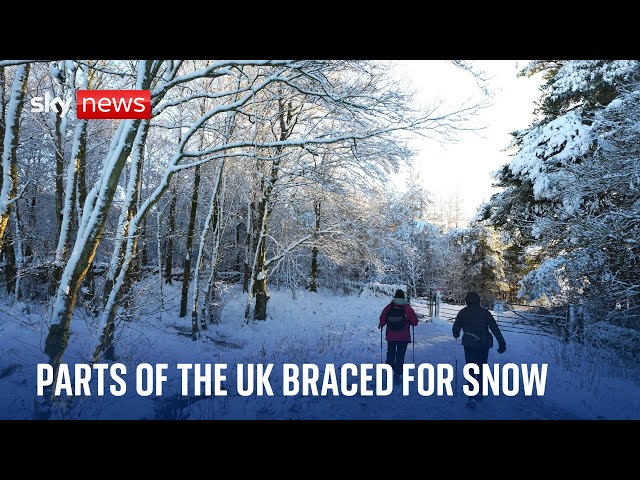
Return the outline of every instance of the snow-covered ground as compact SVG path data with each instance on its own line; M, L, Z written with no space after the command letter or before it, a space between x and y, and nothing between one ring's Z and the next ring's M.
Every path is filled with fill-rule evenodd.
M415 363L446 363L457 366L457 390L454 396L420 396L413 383L408 396L404 396L398 385L390 396L282 396L281 367L282 363L314 363L319 366L321 381L324 365L379 363L381 358L380 332L377 327L379 313L389 300L389 296L377 296L368 290L361 296L342 296L326 291L311 293L306 291L272 290L268 307L270 319L243 326L243 314L246 299L234 285L228 293L221 324L210 328L198 342L190 339L190 319L179 319L175 313L159 312L156 295L148 293L148 306L137 319L123 323L117 334L118 361L127 365L128 388L125 396L77 397L59 402L56 418L116 419L162 418L217 419L632 419L640 419L640 386L629 378L634 376L610 378L603 362L595 360L597 353L582 347L520 333L504 333L509 349L502 355L491 349L489 363L549 363L545 396L488 397L475 411L465 407L466 397L462 392L464 355L460 343L451 337L451 323L444 319L421 322L415 329ZM4 299L0 305L0 419L35 418L36 363L48 361L42 350L46 329L45 308L37 305L13 304ZM227 363L226 397L182 397L178 363ZM238 396L235 386L235 368L238 363L274 363L270 380L275 396ZM88 362L94 339L95 319L79 312L72 322L72 333L64 363ZM144 362L170 364L162 396L140 397L133 384L135 367ZM165 290L166 306L176 313L177 286ZM426 321L428 310L421 302L414 302L416 310ZM411 364L413 353L410 345L405 360Z

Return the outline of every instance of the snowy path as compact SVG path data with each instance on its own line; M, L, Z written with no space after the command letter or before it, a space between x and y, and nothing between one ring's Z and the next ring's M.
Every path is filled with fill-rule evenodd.
M274 402L265 401L258 410L271 413L277 418L348 419L550 419L573 419L581 418L565 409L546 404L544 397L526 397L522 394L515 397L489 397L473 411L466 407L466 397L462 392L462 368L465 364L462 346L451 335L451 323L444 320L435 320L431 322L422 322L415 328L415 363L449 363L455 366L456 358L458 365L458 384L457 393L454 397L442 396L422 396L417 393L414 383L409 396L403 396L399 385L390 396L378 397L285 397L281 408L274 410ZM356 344L361 341L367 344L368 351L376 354L349 359L350 362L372 363L380 360L380 336L377 328L358 328L358 335L354 334L350 339L350 343ZM490 362L507 363L511 361L519 362L522 355L505 353L499 358L494 348L490 355ZM411 364L412 350L410 345L406 357L406 362ZM424 307L414 305L419 314L424 313ZM386 342L383 342L383 353L386 352Z
M134 321L122 323L118 335L118 361L125 363L131 373L139 363L167 363L173 367L161 397L139 397L131 383L123 397L78 397L68 401L68 407L61 418L112 419L165 418L214 419L373 419L640 419L640 387L631 381L608 377L598 361L567 361L563 344L556 340L520 333L504 332L509 349L501 356L492 348L488 363L549 363L545 396L488 397L473 411L464 406L467 399L462 391L464 354L460 343L451 337L451 322L441 319L420 323L415 329L415 364L457 364L457 396L420 396L415 380L407 397L402 395L401 385L388 396L283 396L281 372L283 363L315 363L320 369L320 384L326 364L377 364L381 358L380 332L377 328L379 313L390 299L369 294L346 296L324 291L318 294L300 291L293 296L291 290L271 291L268 320L244 325L244 296L232 289L220 325L211 327L197 343L190 339L190 322L176 316L178 295L173 295L176 305L168 304L168 310L160 317L157 311L144 312ZM36 363L46 361L40 342L41 310L32 308L30 313L12 313L0 308L0 418L33 418ZM181 382L175 365L179 363L224 363L228 364L227 397L180 397ZM236 392L235 368L238 363L272 363L274 367L270 380L275 396L242 396ZM72 324L72 335L65 361L70 364L87 361L93 337L85 318L75 318ZM413 305L423 320L428 318L428 307L416 300ZM406 356L406 363L413 363L411 344ZM447 306L447 314L457 307ZM383 357L387 343L383 342Z
M564 409L545 404L544 397L525 397L522 393L514 397L486 397L474 412L465 407L467 398L462 391L463 384L462 369L464 365L464 352L459 340L453 338L451 332L452 323L441 319L423 322L422 320L428 320L428 307L417 302L413 305L417 313L423 317L415 332L416 343L415 348L415 364L424 362L431 363L449 363L455 366L457 360L457 370L458 384L455 397L422 397L415 392L407 399L426 411L412 413L396 418L405 418L480 419L573 419L580 418ZM512 336L506 335L511 348L502 355L497 354L495 348L490 351L489 363L520 363L521 355L511 354L512 344L527 343L525 338L515 342ZM411 361L411 350L407 354L407 361ZM533 358L527 361L534 362Z
M451 323L440 318L430 322L421 321L415 330L415 363L458 363L457 396L419 396L414 384L409 396L403 396L399 386L390 396L356 397L255 397L239 399L244 405L241 412L234 411L232 400L213 408L224 418L332 419L557 419L608 418L610 412L616 419L615 409L608 409L605 415L592 411L594 399L589 396L581 399L569 374L559 368L540 345L540 337L517 334L505 334L509 348L502 356L492 348L489 363L550 363L546 392L544 397L526 397L522 392L514 397L499 396L486 398L474 411L466 407L466 396L462 393L464 356L462 346L451 336ZM300 327L299 337L288 331L280 331L287 323L276 325L275 335L287 335L279 340L276 358L266 355L267 361L277 362L314 362L320 366L326 363L378 363L381 357L380 334L376 327L378 314L388 299L370 298L347 299L355 311L355 318L346 325L329 320L329 336L334 344L327 352L310 350L315 346L307 331L306 319ZM312 318L340 309L333 301L339 302L345 297L326 297L311 306L307 306L309 295L290 303L274 296L272 306L276 323L300 314L301 310L311 313ZM212 413L211 405L201 409L194 405L190 413L190 418L206 418ZM413 305L417 312L428 317L428 308L418 302ZM411 364L412 350L410 345L406 357L406 362ZM638 400L630 407L626 405L622 408L635 408L635 413L639 411ZM275 390L281 388L277 381L273 384ZM327 327L327 317L321 323ZM383 342L383 356L387 343ZM258 325L254 328L262 329L263 325ZM582 408L574 409L577 403ZM325 339L321 344L330 343Z

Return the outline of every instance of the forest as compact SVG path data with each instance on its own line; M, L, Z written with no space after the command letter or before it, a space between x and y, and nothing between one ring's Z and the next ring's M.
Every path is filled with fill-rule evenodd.
M463 217L458 196L438 204L411 171L415 157L408 140L417 135L445 143L472 126L474 116L491 98L452 106L439 101L419 106L413 101L412 86L396 80L391 62L338 60L258 61L94 60L0 61L0 202L1 278L5 303L22 308L44 307L41 347L54 368L64 360L74 322L85 322L95 339L84 353L94 361L116 359L122 323L136 322L141 304L183 321L193 342L219 321L232 285L238 285L244 307L243 323L270 322L269 297L272 290L319 292L322 288L347 294L369 284L402 284L416 297L437 288L453 303L460 303L467 290L477 290L488 305L497 300L554 306L581 304L587 320L635 330L640 327L640 61L558 60L531 61L518 75L544 77L533 124L512 134L512 161L491 174L501 191L481 206L470 223ZM78 89L151 90L151 120L78 120L73 113ZM46 94L70 102L70 111L33 112L31 100ZM473 62L454 62L474 76ZM403 184L390 178L402 171L409 172Z

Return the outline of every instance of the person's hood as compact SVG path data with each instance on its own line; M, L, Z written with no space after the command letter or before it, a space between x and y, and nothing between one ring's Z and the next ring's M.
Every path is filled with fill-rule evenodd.
M392 303L399 305L405 305L407 304L407 300L403 298L393 298L392 301Z
M469 306L479 305L480 303L480 298L478 294L474 291L471 291L466 294L465 301L465 303Z

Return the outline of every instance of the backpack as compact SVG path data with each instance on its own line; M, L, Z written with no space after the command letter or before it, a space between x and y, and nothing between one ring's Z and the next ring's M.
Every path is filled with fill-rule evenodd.
M393 331L397 331L401 330L405 327L407 320L406 315L404 310L404 306L394 304L389 310L387 316L387 328Z

